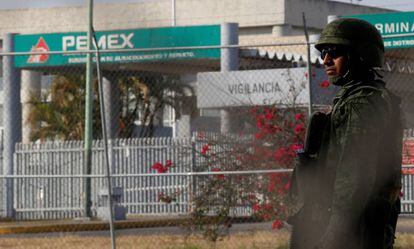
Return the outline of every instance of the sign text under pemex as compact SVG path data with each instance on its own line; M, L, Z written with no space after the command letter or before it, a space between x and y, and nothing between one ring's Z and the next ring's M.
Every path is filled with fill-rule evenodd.
M206 25L204 26L189 26L126 30L104 31L96 32L97 45L100 50L121 50L161 48L173 48L170 50L138 51L117 52L101 53L101 63L122 63L148 61L157 61L191 59L216 59L220 58L220 49L199 49L173 50L177 47L214 46L220 45L220 25ZM74 64L82 64L86 62L86 54L39 54L39 53L51 51L83 51L87 50L87 36L85 32L74 32L70 33L31 34L17 35L14 38L14 52L38 52L35 54L15 57L15 66L20 68L27 67L33 67L64 66Z

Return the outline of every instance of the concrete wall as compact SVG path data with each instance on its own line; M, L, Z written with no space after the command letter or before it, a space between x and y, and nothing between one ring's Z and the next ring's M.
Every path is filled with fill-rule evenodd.
M77 6L73 7L65 7L41 9L0 10L0 34L9 32L22 33L41 33L62 32L87 30L87 6ZM125 29L143 27L170 26L171 21L171 14L170 16L171 6L170 1L166 0L159 1L138 3L112 4L95 4L94 17L94 25L96 30L102 30Z
M277 24L283 24L284 20L284 0L208 0L204 1L196 0L177 0L177 25L192 25L209 23L238 22L240 27L263 26L267 26Z
M332 14L371 13L386 12L386 10L323 0L208 0L204 1L198 0L176 0L176 25L190 25L213 24L227 22L239 22L240 35L259 35L263 34L286 35L292 35L303 34L302 27L302 12L304 11L308 18L308 25L315 34L325 26L327 15ZM85 3L85 6L65 7L41 9L0 10L0 35L10 32L17 33L43 33L77 31L87 30L87 7ZM171 0L157 0L149 2L113 4L95 4L94 19L95 30L101 30L128 29L167 26L171 26L172 20L172 12Z
M292 35L299 35L303 34L302 25L303 27L302 12L305 12L307 22L307 26L311 29L311 33L316 33L327 24L327 15L340 15L363 14L380 13L393 12L393 11L385 9L370 7L347 3L329 1L325 0L286 0L286 18L285 23L292 25Z

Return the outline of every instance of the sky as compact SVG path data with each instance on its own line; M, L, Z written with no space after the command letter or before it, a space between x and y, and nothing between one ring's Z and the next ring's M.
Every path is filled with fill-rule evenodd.
M64 6L83 5L87 5L88 0L0 0L0 9L30 8L38 8L53 7ZM403 11L414 11L414 0L351 0L336 0L334 1L345 2L364 5L375 6ZM95 3L121 2L131 2L154 1L160 1L158 0L94 0Z

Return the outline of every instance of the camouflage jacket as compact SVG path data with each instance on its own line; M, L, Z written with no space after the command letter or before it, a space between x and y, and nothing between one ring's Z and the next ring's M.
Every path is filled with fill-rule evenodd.
M327 217L326 224L326 230L322 238L320 248L343 248L339 245L348 245L344 248L358 248L356 244L360 244L360 234L361 218L370 202L377 199L395 201L395 189L399 190L401 186L401 164L402 128L399 107L399 99L387 90L384 83L378 79L370 82L350 82L342 87L334 99L333 109L330 115L330 123L327 127L318 160L318 167L317 171L319 200L317 208L322 208L322 212L328 212L320 215ZM349 246L351 241L355 243L355 247Z

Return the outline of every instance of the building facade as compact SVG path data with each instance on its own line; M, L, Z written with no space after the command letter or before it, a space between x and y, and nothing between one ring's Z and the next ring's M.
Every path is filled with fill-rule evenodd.
M362 14L391 12L390 10L325 0L263 0L259 1L243 0L211 0L207 1L193 0L158 0L135 3L128 3L96 4L94 10L94 29L98 31L135 29L177 26L185 26L219 24L226 23L238 23L238 39L240 44L259 43L277 41L291 41L303 40L303 14L304 12L309 34L318 34L326 24L328 15ZM4 10L0 10L0 34L12 33L17 34L26 34L80 32L87 30L87 6L51 8ZM154 64L136 63L124 64L118 67L106 68L112 72L117 70L136 71L159 71L178 74L183 81L192 86L197 86L197 73L201 71L215 71L220 70L220 63L216 61L206 65L193 66L193 62L181 63L179 69L174 65L161 65L156 68ZM43 82L50 82L50 77L41 76L52 74L53 70L49 68L45 70L22 69L21 80L21 90L23 141L29 142L28 137L32 128L24 122L30 110L28 92L40 94L42 85L50 85ZM175 122L175 118L170 109L158 115L162 119L158 123L162 125L172 126L172 136L178 136L186 135L195 130L196 123L192 121L203 116L220 116L219 110L200 110L195 114L186 106L182 108L183 115ZM303 60L304 54L298 54L287 58L283 52L284 56L283 60L298 61ZM277 56L260 58L268 61L279 60ZM195 103L194 96L189 96L188 101ZM242 49L241 53L246 52L251 52L251 49Z

